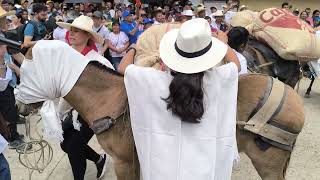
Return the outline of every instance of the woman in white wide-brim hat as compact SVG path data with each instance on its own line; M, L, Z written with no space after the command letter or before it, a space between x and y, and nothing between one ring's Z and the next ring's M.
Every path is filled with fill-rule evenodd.
M104 42L104 39L97 33L93 30L93 21L90 17L82 15L78 17L71 23L59 22L57 22L57 25L68 30L69 30L68 37L67 35L67 40L69 43L73 48L87 57L94 59L107 66L111 68L113 68L112 67L111 63L97 52L98 51L94 43L101 44Z
M96 165L97 169L97 178L100 179L104 176L105 171L108 160L107 154L100 155L97 153L87 144L94 134L87 123L78 114L75 110L71 110L72 108L62 97L59 102L59 110L62 117L68 116L63 121L62 126L64 131L63 136L64 140L61 144L62 149L68 154L69 159L72 169L74 180L83 180L85 175L86 167L86 159L93 161ZM69 30L69 44L76 50L92 60L96 60L110 68L113 69L113 67L109 61L98 53L95 43L103 43L104 41L102 37L97 33L93 29L93 21L90 17L82 15L78 17L71 23L57 22L57 25L66 29ZM73 119L78 119L78 122L73 122L72 118ZM80 131L75 130L77 127ZM108 83L106 82L100 82L103 83ZM79 127L79 122L81 124Z
M218 38L212 37L209 23L200 17L183 23L180 28L169 31L162 38L159 49L162 62L167 66L167 71L163 72L150 68L140 67L128 64L132 63L135 50L131 48L120 64L118 71L125 74L125 82L130 108L131 123L142 174L142 179L149 180L163 179L204 180L231 180L233 161L238 158L236 139L236 113L238 78L238 73L240 69L240 64L234 52L227 44L227 36L222 32L218 32Z

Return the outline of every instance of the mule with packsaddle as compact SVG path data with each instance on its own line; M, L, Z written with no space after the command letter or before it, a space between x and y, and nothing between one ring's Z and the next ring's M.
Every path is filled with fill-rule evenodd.
M269 76L260 74L252 74L240 77L238 90L237 133L237 140L239 151L247 154L261 178L265 180L281 180L285 179L285 175L296 139L302 129L304 122L304 110L302 100L292 88ZM89 62L72 88L63 98L73 107L74 107L91 127L97 135L98 142L107 153L112 156L116 174L118 180L137 180L140 178L139 171L139 163L136 151L130 123L127 98L122 75L96 62ZM149 48L154 48L153 52L156 52L162 36L167 30L167 25L159 25L151 28L144 33L138 43L137 50L137 57L142 54L140 50L143 39L153 39L154 45L149 44ZM44 52L49 50L58 52L58 46L52 46L47 42L46 47L36 46L37 52L41 51ZM39 76L39 74L32 74L30 81L22 79L22 83L24 87L28 88L29 83L35 83L35 76ZM30 95L28 90L23 90L18 92L26 97ZM48 93L43 88L39 87L39 94L44 95ZM59 78L57 73L50 73L48 78ZM63 84L54 84L54 88L58 90ZM22 73L28 71L22 64ZM30 60L28 63L38 63ZM68 63L68 59L63 62ZM55 94L61 94L59 91ZM152 33L156 31L159 33Z

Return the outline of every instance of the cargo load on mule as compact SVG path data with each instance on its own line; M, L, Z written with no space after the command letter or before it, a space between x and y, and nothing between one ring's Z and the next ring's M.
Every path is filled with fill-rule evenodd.
M274 8L269 8L262 11L258 13L247 10L246 11L238 12L232 20L230 24L234 27L239 26L244 27L259 41L265 42L267 44L282 58L286 60L303 61L309 61L316 60L320 58L320 38L316 34L312 27L308 24L296 16L284 9Z

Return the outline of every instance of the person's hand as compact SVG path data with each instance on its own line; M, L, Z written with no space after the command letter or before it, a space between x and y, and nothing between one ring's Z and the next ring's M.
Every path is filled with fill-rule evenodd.
M19 69L19 67L13 63L8 64L8 67L15 72L17 72Z
M217 37L215 37L226 44L228 44L228 38L227 34L221 31L218 31L217 33Z
M143 22L143 18L141 17L140 16L137 20L137 24L139 25Z
M47 40L51 39L51 34L46 34L44 38L42 39Z

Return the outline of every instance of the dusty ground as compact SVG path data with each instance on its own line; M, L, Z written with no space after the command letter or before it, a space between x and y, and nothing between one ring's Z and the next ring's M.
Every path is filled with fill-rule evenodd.
M316 80L312 93L312 97L308 99L304 99L306 119L305 126L302 132L299 136L292 157L287 174L287 180L320 180L320 80ZM58 143L50 141L50 143L53 148L54 154L52 162L48 166L41 174L35 172L32 177L32 180L72 180L73 178L67 156L61 151ZM260 179L246 156L242 154L240 164L234 168L234 171L232 180L258 180ZM9 161L13 180L28 180L28 170L19 163L18 155L15 151L7 150L5 154ZM85 179L88 180L95 180L96 170L94 164L89 161ZM108 163L108 168L107 173L104 179L107 180L115 180L114 173L111 162ZM300 87L300 93L302 96L310 82L306 80L302 80ZM97 143L94 137L90 143L98 152L103 152ZM19 124L19 130L22 134L24 131L24 127ZM34 129L32 127L32 133L34 137L36 137ZM32 117L33 121L35 121L36 117Z

